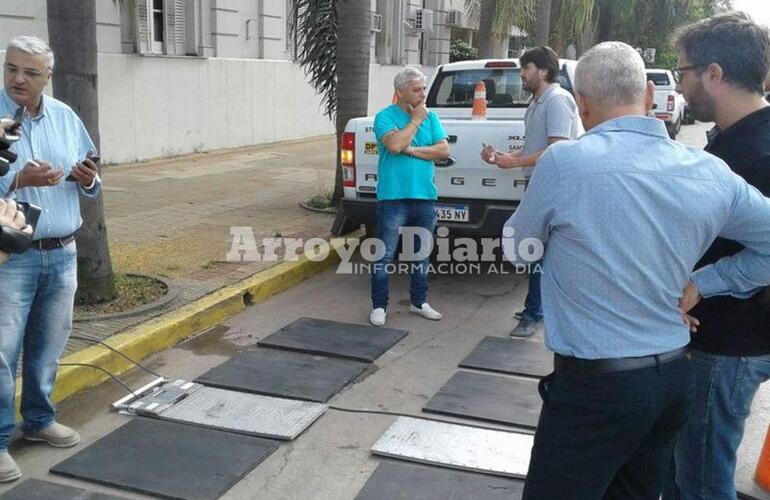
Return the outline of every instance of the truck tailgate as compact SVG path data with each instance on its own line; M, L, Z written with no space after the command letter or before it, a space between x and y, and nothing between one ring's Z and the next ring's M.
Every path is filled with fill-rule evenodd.
M520 200L526 184L520 169L503 170L485 163L479 158L483 142L493 146L498 150L507 152L521 150L524 138L524 123L519 120L485 120L473 121L469 119L442 119L442 124L449 138L450 146L450 159L445 162L437 162L435 180L440 198L458 198L488 200L513 201ZM376 141L370 120L356 127L356 192L371 194L376 193L378 157Z

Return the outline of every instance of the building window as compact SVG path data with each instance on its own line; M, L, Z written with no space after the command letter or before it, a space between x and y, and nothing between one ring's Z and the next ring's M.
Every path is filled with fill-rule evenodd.
M152 16L149 18L152 25L151 32L153 33L152 42L152 51L156 53L163 53L164 31L164 10L163 6L164 0L152 0Z
M188 18L186 0L136 0L136 20L137 52L145 54L187 55L186 44L187 22L192 20Z

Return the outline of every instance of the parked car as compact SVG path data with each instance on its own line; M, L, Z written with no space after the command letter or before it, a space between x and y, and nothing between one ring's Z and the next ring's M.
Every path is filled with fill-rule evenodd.
M523 195L526 181L519 169L502 170L481 161L479 153L484 142L502 151L514 151L522 149L525 133L524 116L532 94L523 90L518 59L455 62L438 67L428 85L426 106L438 115L447 134L450 145L450 159L436 162L435 180L439 197L435 205L438 222L449 229L451 235L498 236L504 223L516 209ZM378 165L378 147L373 128L373 117L351 119L347 124L342 139L344 197L342 201L345 217L355 225L365 224L368 233L372 233L376 222L376 196ZM475 86L480 81L485 82L487 91L487 120L471 120ZM576 61L562 59L559 83L571 92Z
M655 85L655 92L653 110L655 117L664 121L670 137L675 139L681 128L684 117L684 113L685 101L682 95L677 92L675 82L671 71L662 69L647 69L647 78Z

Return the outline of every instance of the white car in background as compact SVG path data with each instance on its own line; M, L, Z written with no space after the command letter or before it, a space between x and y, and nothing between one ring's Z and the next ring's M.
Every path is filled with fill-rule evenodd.
M655 117L664 121L670 137L675 139L681 128L684 118L685 101L682 95L677 92L676 85L671 71L662 69L649 69L646 71L648 80L652 82L655 86L655 92L653 110Z

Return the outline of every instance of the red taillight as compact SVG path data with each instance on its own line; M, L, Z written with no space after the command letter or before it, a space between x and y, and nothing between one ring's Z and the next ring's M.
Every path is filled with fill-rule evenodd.
M485 68L515 68L516 66L515 62L509 61L493 61L485 63Z
M670 112L674 111L675 107L675 98L672 94L668 96L667 106L667 110Z
M355 133L346 132L342 134L341 145L341 159L343 178L343 187L355 187Z

